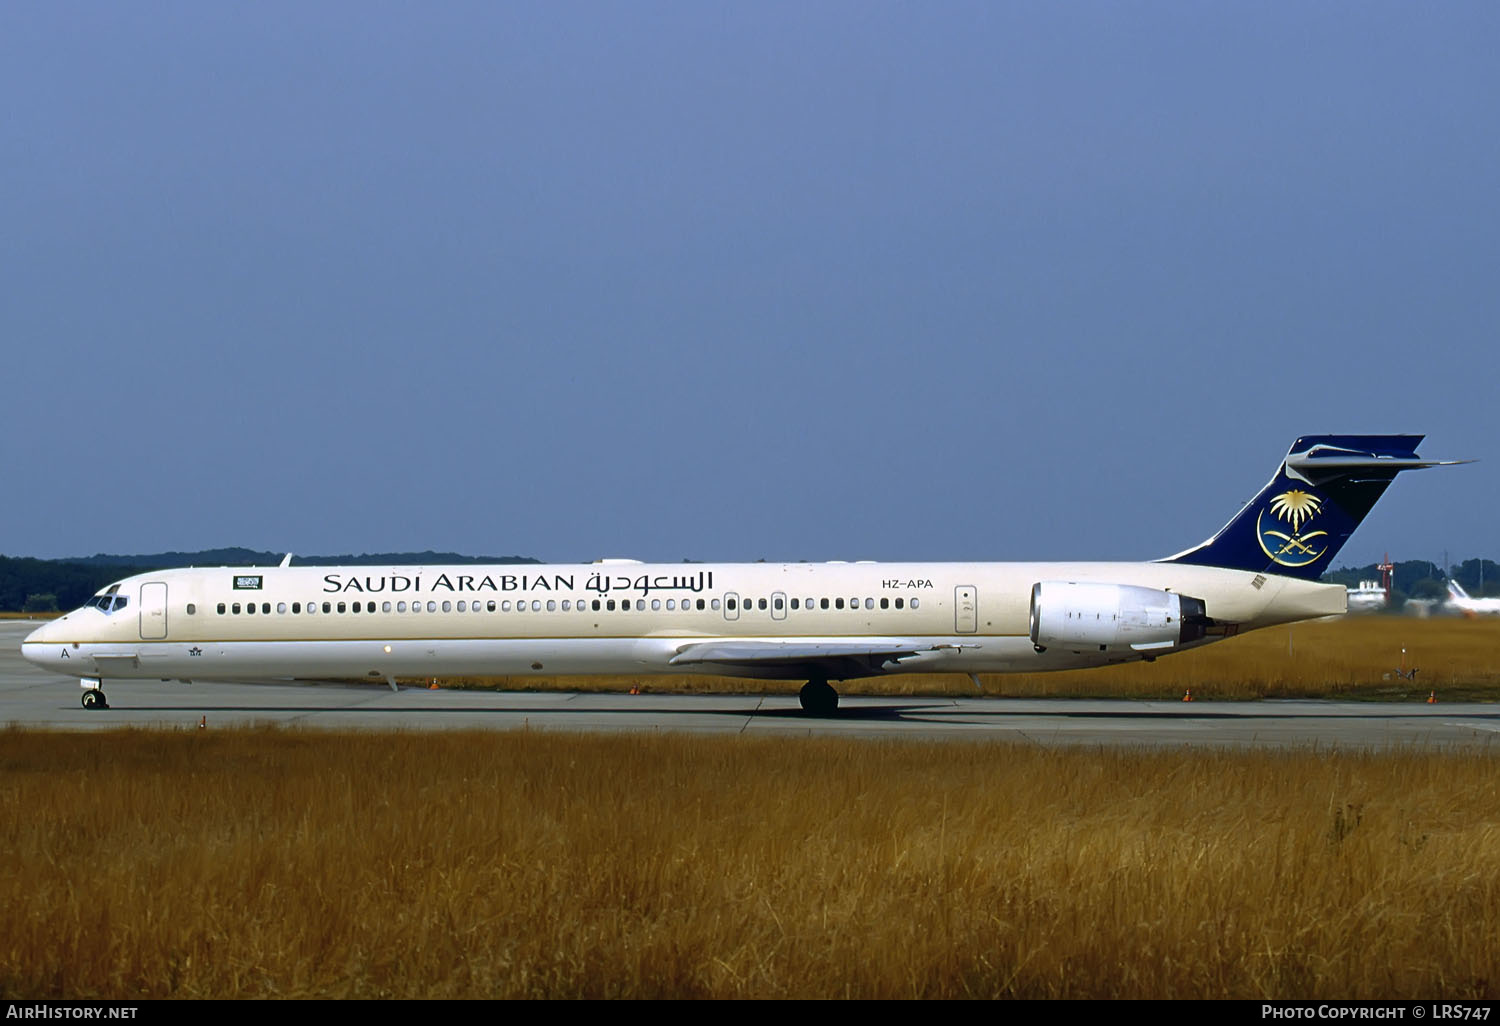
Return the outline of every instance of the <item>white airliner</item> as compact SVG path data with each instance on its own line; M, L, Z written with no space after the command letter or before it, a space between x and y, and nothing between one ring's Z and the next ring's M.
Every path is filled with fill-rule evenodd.
M616 560L581 565L297 566L177 569L138 575L110 585L83 607L33 631L22 644L24 658L50 671L80 676L86 708L106 708L104 682L149 678L213 681L372 679L397 687L398 678L689 673L806 681L800 703L811 714L830 715L839 703L832 681L896 673L992 673L1057 670L1153 659L1255 628L1345 612L1346 589L1316 580L1398 472L1456 462L1417 457L1421 436L1324 436L1298 438L1268 485L1210 540L1174 556L1152 562L661 564Z
M1446 604L1466 616L1473 618L1483 615L1500 615L1500 598L1471 598L1458 582L1450 579L1448 583L1449 598Z

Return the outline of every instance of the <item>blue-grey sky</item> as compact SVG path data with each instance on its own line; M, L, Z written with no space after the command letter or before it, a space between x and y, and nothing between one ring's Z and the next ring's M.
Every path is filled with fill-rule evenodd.
M6 379L0 553L45 556L239 546L315 553L436 549L560 560L1153 558L1211 535L1265 482L1296 435L1321 432L1426 432L1425 454L1483 461L1401 478L1337 562L1499 555L1493 398L1500 364L1500 5L1485 3L894 3L888 2L9 3L0 6L0 371Z

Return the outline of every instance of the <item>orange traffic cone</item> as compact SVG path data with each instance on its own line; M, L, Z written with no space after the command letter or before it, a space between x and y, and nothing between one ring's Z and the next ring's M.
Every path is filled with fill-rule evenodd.
M1194 700L1191 693L1190 689L1186 690L1186 691L1182 701L1187 702L1191 702Z
M439 690L439 686L436 679L430 679L429 690Z
M629 690L629 694L634 695L638 695L641 693L638 685L633 684Z
M1430 691L1429 696L1427 700L1427 704L1436 704L1435 691Z

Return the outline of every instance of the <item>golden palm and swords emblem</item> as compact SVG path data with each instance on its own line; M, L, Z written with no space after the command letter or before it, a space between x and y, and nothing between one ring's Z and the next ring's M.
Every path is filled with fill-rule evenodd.
M1290 533L1263 525L1264 511L1257 518L1258 539L1263 550L1275 563L1290 567L1306 566L1327 552L1327 542L1318 543L1318 539L1327 538L1328 532L1322 530L1303 532L1302 527L1320 512L1324 499L1298 488L1274 496L1267 510L1290 528Z

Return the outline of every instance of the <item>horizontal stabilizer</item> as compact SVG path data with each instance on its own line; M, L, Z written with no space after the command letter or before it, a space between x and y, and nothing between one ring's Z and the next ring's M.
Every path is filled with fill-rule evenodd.
M1468 463L1473 460L1446 460L1424 459L1415 455L1398 455L1363 452L1332 446L1314 446L1305 451L1290 453L1284 463L1287 476L1316 485L1338 478L1371 473L1393 476L1401 471ZM1413 438L1413 446L1420 436L1407 436Z

